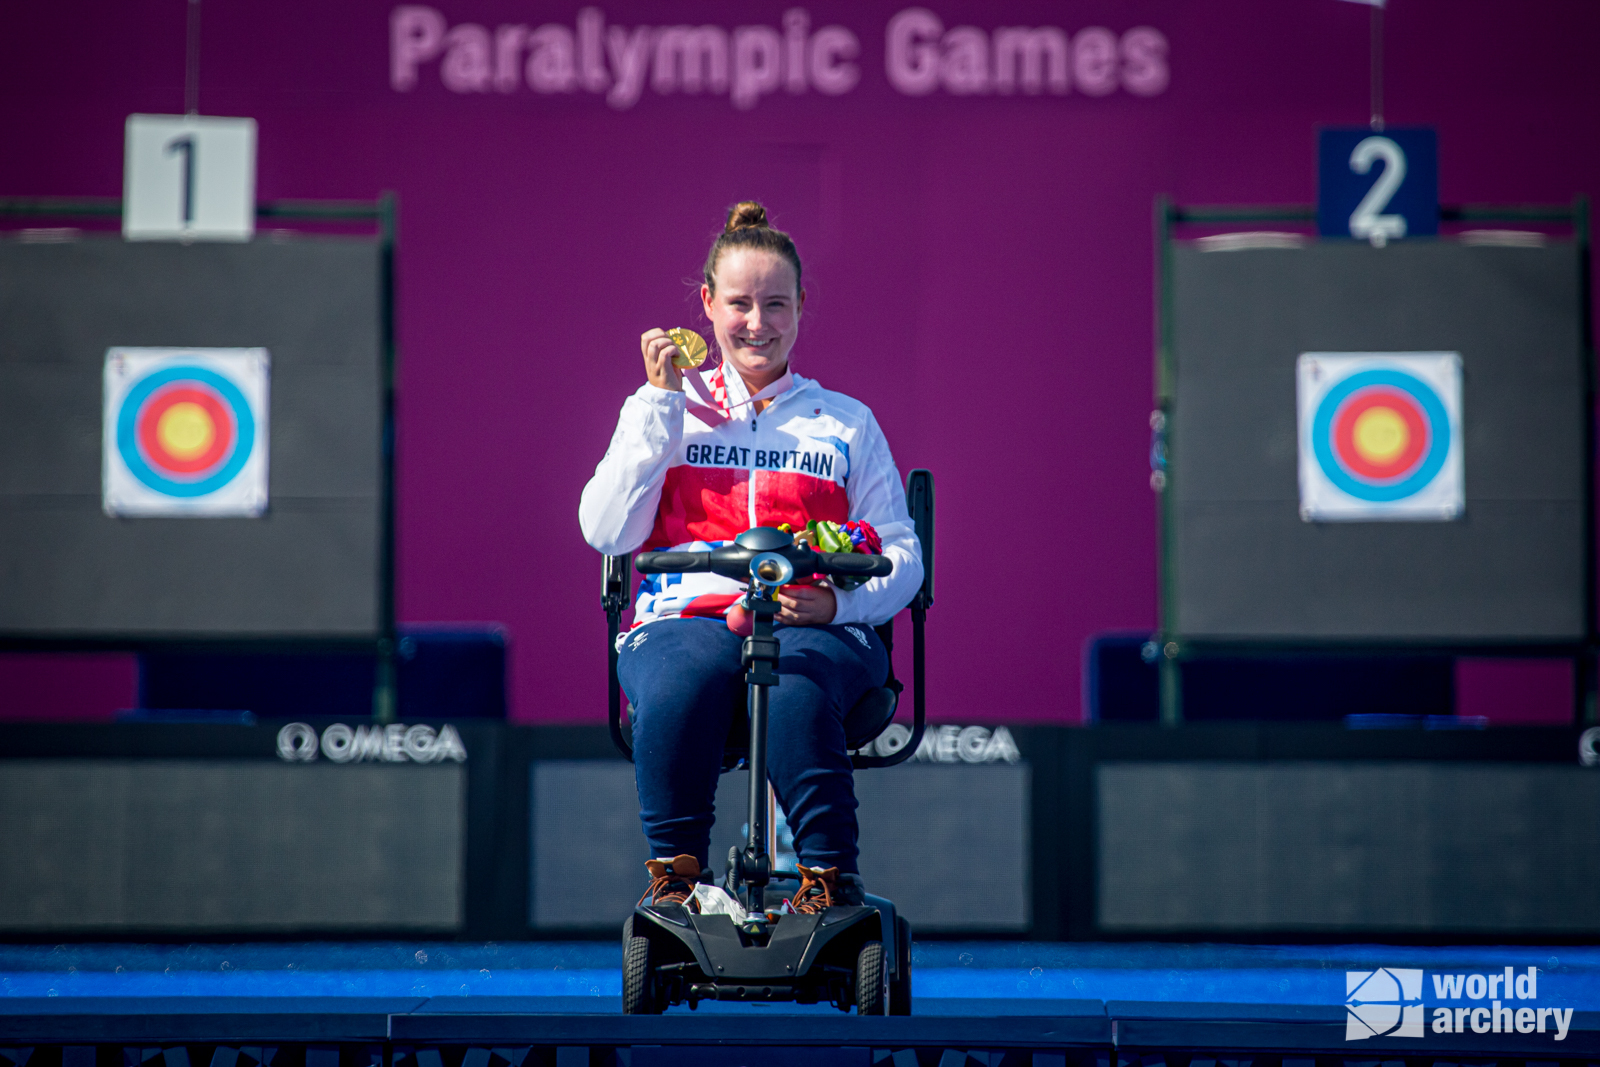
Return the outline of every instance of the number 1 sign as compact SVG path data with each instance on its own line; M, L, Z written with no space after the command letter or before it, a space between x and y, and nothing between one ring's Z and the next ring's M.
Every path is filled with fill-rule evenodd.
M1319 139L1319 183L1318 226L1321 236L1357 238L1381 247L1391 240L1437 234L1439 221L1436 132L1431 129L1393 129L1381 133L1360 129L1322 129Z
M256 123L252 119L146 115L130 115L126 123L123 234L127 240L249 240L254 230Z

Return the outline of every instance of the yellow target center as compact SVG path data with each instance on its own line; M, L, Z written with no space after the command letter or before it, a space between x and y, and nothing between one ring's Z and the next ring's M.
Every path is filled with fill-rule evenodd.
M174 404L161 414L156 429L156 436L163 448L174 458L185 460L199 456L210 448L216 436L216 428L209 413L200 405L190 402L180 402Z
M1379 464L1391 462L1403 452L1409 443L1410 431L1401 415L1389 407L1377 406L1364 411L1357 417L1353 429L1353 443L1357 452L1368 462Z

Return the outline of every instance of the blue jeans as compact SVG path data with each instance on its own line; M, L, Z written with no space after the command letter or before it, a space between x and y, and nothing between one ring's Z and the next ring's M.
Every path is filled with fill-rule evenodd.
M744 706L746 689L740 660L742 640L719 619L662 619L628 633L619 656L618 673L632 706L634 757L643 828L653 856L694 855L706 869L723 748L735 709ZM883 685L888 671L888 654L875 632L865 623L814 627L778 627L780 684L770 688L768 775L793 831L798 859L807 866L838 867L842 873L858 873L856 803L843 723L845 714L868 689Z

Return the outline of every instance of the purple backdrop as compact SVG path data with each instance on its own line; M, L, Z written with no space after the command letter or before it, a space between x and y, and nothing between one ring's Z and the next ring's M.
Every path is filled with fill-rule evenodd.
M596 558L576 530L577 495L604 449L621 399L643 380L636 339L644 328L699 323L692 281L725 207L757 196L800 243L810 298L796 368L873 406L902 466L934 469L939 485L940 590L930 627L930 711L941 720L1078 720L1082 641L1096 630L1150 627L1155 621L1155 526L1146 455L1151 390L1152 198L1164 192L1184 202L1310 202L1314 196L1314 127L1366 120L1368 8L1335 0L939 2L930 9L951 33L943 70L926 65L925 16L899 16L907 35L890 54L889 28L903 4L810 2L800 29L780 3L611 3L593 9L545 0L442 0L399 16L403 50L392 48L394 3L212 0L204 8L201 110L259 120L261 198L401 196L399 609L403 620L500 620L513 634L513 716L520 721L585 721L603 716L604 668ZM1478 0L1396 0L1387 15L1389 121L1438 127L1445 201L1559 201L1600 189L1600 66L1593 58L1600 8L1583 0L1516 6ZM125 115L181 111L185 0L28 4L11 13L0 46L0 194L113 195L119 192ZM726 70L669 68L592 93L588 29L604 20L595 44L617 47L601 73L627 70L643 24L723 27L730 57ZM126 669L48 671L33 661L0 669L0 715L127 705ZM1069 42L1066 67L1004 72L971 62L1020 27L1059 27ZM1027 545L1044 549L1036 577L1003 569Z

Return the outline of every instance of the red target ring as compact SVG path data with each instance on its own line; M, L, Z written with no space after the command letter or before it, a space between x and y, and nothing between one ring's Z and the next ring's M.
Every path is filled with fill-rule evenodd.
M1427 418L1414 398L1398 389L1378 387L1363 390L1342 404L1334 420L1332 449L1340 464L1359 477L1381 481L1401 478L1413 470L1422 459L1429 446L1429 430Z
M233 416L221 399L209 390L191 383L185 383L158 392L147 401L138 415L136 431L140 449L151 466L158 472L174 475L196 475L212 470L230 454L236 437Z

